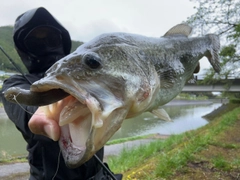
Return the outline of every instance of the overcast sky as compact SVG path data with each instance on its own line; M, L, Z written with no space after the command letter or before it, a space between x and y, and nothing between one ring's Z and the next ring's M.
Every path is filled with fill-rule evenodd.
M156 37L160 37L173 26L186 20L190 16L195 13L194 6L195 4L189 0L34 0L23 0L19 1L15 0L2 0L0 8L0 26L13 25L17 16L30 9L41 7L45 7L54 17L60 21L69 32L73 40L77 40L86 42L100 34L108 32L126 32ZM202 68L209 67L208 63L204 62L201 62Z

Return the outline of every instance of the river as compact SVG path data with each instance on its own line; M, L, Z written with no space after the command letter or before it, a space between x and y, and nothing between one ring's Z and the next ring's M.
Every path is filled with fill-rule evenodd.
M136 118L128 119L123 122L122 126L114 135L111 139L116 139L134 136L153 134L158 133L162 135L166 135L177 134L190 130L198 128L207 124L209 122L201 117L211 112L215 109L222 105L219 103L210 103L209 101L201 102L196 102L192 103L186 102L184 103L180 102L171 103L165 106L164 108L168 113L172 120L172 122L168 122L160 120L156 117L149 113L144 113ZM21 135L17 130L14 125L7 117L4 113L0 111L0 159L11 157L26 155L26 144Z

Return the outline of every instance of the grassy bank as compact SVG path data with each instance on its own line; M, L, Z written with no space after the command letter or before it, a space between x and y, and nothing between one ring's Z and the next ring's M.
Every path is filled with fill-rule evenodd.
M16 157L7 156L0 159L0 165L6 164L17 163L28 162L27 158L27 154L26 156Z
M107 142L106 145L110 145L122 143L124 142L137 140L142 139L151 139L156 138L156 136L155 138L156 134L148 134L150 135L136 136L130 137L118 139L115 139Z
M153 142L149 145L139 147L130 151L123 151L119 157L114 157L109 159L108 162L111 168L115 172L120 172L124 174L124 179L145 179L143 180L152 179L206 179L206 177L209 179L238 179L240 172L240 130L240 110L239 105L234 105L227 111L229 112L220 111L217 118L216 118L207 125L197 130L178 135L172 136L164 141L157 141Z

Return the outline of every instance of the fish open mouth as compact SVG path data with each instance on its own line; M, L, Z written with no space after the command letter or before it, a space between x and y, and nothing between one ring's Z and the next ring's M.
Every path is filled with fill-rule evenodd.
M73 80L63 81L68 83L62 83L58 81L49 81L45 79L44 81L40 80L31 86L31 92L46 92L55 89L59 89L64 91L69 95L61 100L56 99L57 102L47 106L48 112L45 114L51 114L58 123L61 129L61 133L59 141L59 145L61 149L63 157L67 166L71 168L77 167L85 162L93 156L104 144L111 136L107 129L104 129L109 126L103 124L105 120L105 123L109 123L109 116L115 109L122 105L119 103L114 108L114 103L112 103L109 109L106 105L104 108L101 98L99 99L77 84ZM114 124L113 128L109 125L115 132L119 125ZM106 131L109 134L105 136ZM105 100L109 102L109 99Z
M36 84L31 85L31 91L36 92L43 92L58 88L64 91L70 95L57 102L47 106L48 109L46 114L50 114L50 117L53 116L60 126L61 132L59 143L65 162L69 167L75 167L89 158L85 151L89 152L94 151L94 146L93 139L94 129L102 127L103 123L103 114L98 100L83 89L72 85L68 85L54 81L45 82L41 84L41 80Z

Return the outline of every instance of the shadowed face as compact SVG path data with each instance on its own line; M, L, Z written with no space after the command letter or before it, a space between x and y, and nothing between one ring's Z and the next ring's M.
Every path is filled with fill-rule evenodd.
M54 51L60 47L62 47L62 40L61 31L53 27L49 26L38 26L29 32L24 39L24 44L26 48L30 53L35 55L36 56L42 56L46 54Z

